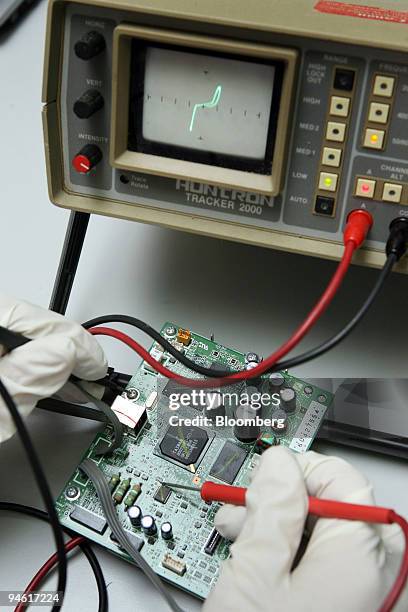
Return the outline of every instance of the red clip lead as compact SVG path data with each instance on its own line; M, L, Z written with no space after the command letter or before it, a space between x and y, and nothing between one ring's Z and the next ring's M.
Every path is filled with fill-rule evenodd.
M373 217L368 211L361 209L355 209L347 216L347 223L344 232L344 245L351 241L355 244L355 248L359 248L365 240L369 231L373 224Z

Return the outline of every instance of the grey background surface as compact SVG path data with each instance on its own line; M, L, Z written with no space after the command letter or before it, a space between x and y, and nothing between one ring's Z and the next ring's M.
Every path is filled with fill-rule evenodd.
M80 321L101 313L118 312L133 314L158 327L167 318L206 334L213 332L226 345L267 354L288 336L310 307L334 269L333 263L316 259L284 254L101 217L92 219L67 315ZM1 290L43 305L48 305L69 213L52 206L47 195L40 112L43 45L46 7L43 2L6 38L0 38L0 178L2 232L0 240ZM322 359L297 369L296 374L315 378L360 376L381 377L405 377L407 372L407 276L394 275L369 317L343 345ZM48 527L28 518L2 513L0 520L0 589L21 589L55 549ZM37 411L27 422L44 463L54 494L58 492L99 426ZM394 507L401 513L408 515L408 499L406 495L407 463L366 453L321 445L317 449L348 458L370 478L375 485L378 503ZM109 587L111 609L165 610L165 605L136 569L97 548ZM311 346L327 337L353 314L376 278L376 271L356 267L351 270L341 294L303 346ZM0 498L40 506L39 497L18 440L14 438L0 447ZM87 612L96 610L94 581L86 562L78 553L70 564L69 584L65 610ZM134 372L139 361L131 352L108 339L103 343L111 364L123 371ZM199 603L184 594L176 594L180 602L188 610L199 610Z

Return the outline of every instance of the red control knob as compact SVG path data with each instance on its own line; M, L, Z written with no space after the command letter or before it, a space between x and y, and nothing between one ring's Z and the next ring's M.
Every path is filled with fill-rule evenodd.
M88 144L83 147L76 156L72 159L72 164L74 168L78 173L85 174L89 173L92 168L102 160L102 152L100 148L95 145Z

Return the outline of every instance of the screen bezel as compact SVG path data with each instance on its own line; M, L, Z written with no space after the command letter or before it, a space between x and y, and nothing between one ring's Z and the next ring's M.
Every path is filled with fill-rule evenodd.
M143 153L162 156L168 158L205 164L220 167L266 175L271 175L273 166L273 157L281 97L284 66L282 61L263 58L246 57L194 48L184 48L134 39L132 43L129 91L128 150ZM256 159L201 150L144 139L143 131L144 89L146 65L146 52L149 47L200 55L241 61L254 64L264 64L275 68L270 112L267 135L265 154L263 159Z
M284 181L288 149L292 126L291 122L299 51L294 49L240 41L137 26L129 24L120 24L114 29L112 69L112 100L110 146L110 164L115 168L145 174L149 174L207 184L243 191L275 196L281 192ZM278 61L283 63L281 95L273 152L273 165L270 174L264 174L198 162L129 150L128 145L130 80L132 43L135 39L153 44L161 44L174 46L181 50L190 49L226 54L238 58L253 58L257 60Z

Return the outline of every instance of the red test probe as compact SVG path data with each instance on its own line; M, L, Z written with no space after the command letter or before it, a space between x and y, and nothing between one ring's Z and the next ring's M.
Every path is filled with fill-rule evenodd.
M398 523L404 534L406 543L403 558L398 576L390 592L381 607L379 612L390 612L397 602L406 583L408 576L408 522L393 510L381 507L355 504L331 500L327 500L309 496L309 513L317 517L359 521L371 523L389 524ZM162 484L171 488L184 489L199 492L203 502L220 502L240 506L246 506L246 488L220 484L210 481L205 481L201 487L196 487L164 482Z

